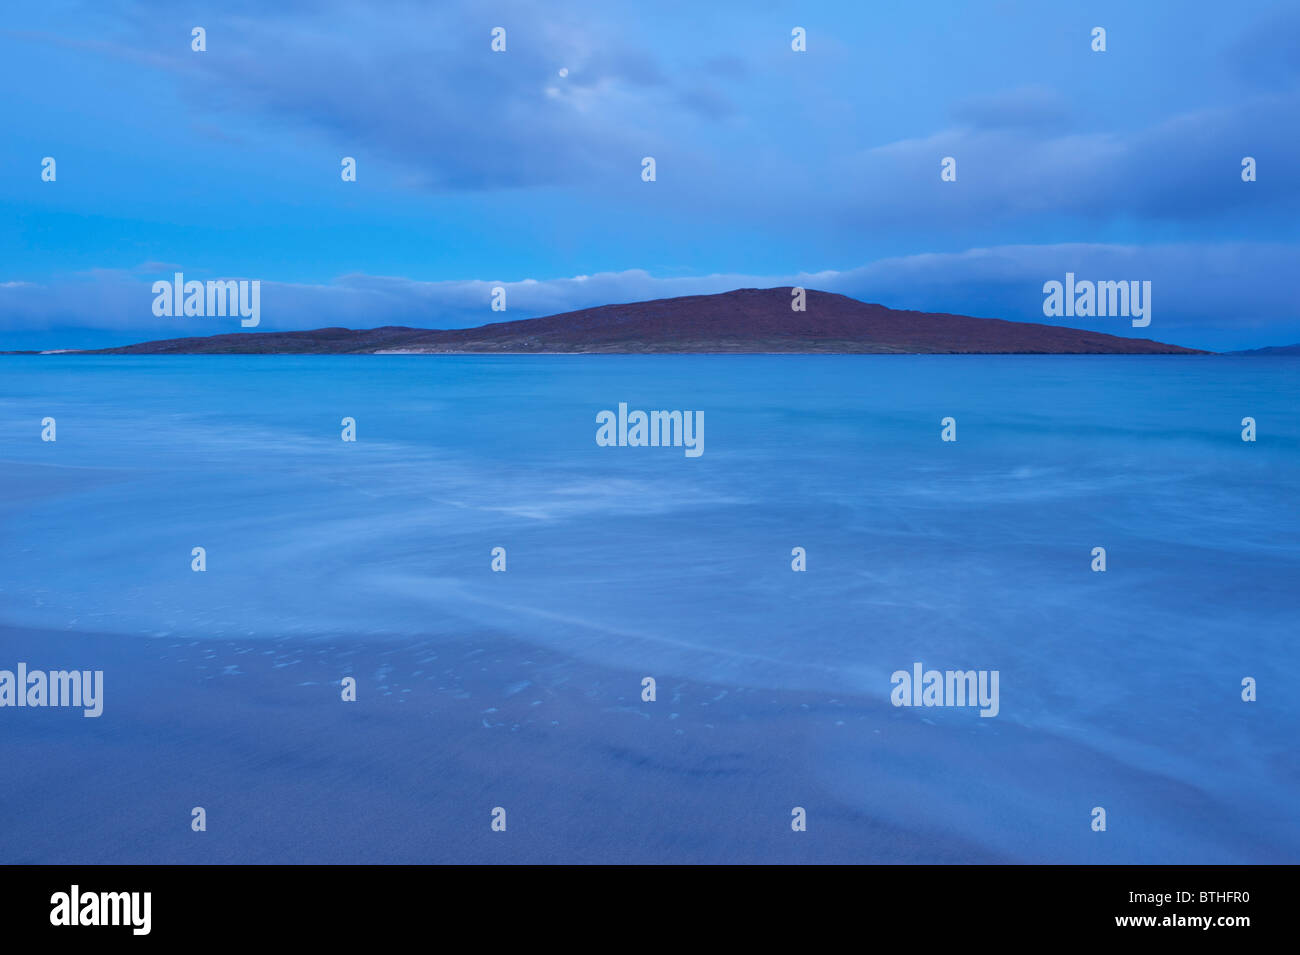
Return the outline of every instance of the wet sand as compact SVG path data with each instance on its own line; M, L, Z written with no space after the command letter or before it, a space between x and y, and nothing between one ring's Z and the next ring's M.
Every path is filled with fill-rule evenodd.
M662 678L654 704L640 701L641 673L597 668L496 634L462 642L199 641L11 630L0 631L0 659L40 666L104 669L104 716L87 720L79 710L6 708L0 751L6 771L0 788L1 856L8 863L926 862L1003 861L998 855L953 840L884 824L832 793L813 763L839 735L870 731L866 709L888 716L880 704ZM339 681L350 674L358 679L358 702L341 702ZM808 810L807 832L791 831L792 807ZM207 832L191 832L191 808L207 810ZM506 808L507 831L491 832L491 811Z

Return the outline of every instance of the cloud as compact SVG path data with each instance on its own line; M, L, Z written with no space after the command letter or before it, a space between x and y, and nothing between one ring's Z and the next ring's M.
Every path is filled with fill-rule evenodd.
M1241 78L1256 86L1274 90L1293 88L1300 84L1300 9L1289 6L1278 10L1248 26L1226 51L1225 56L1229 64Z
M714 221L779 228L795 209L836 234L869 228L927 240L944 233L961 245L1065 220L1086 227L1153 221L1280 230L1300 212L1300 183L1282 170L1300 168L1300 91L1294 14L1282 13L1248 27L1224 56L1243 70L1264 70L1268 77L1223 106L1189 109L1133 129L1102 113L1083 127L1067 96L1046 85L1023 85L960 99L948 109L952 124L893 141L870 138L900 127L871 124L871 98L820 53L806 65L823 71L800 79L789 57L752 67L733 53L718 54L687 30L670 48L656 44L609 5L583 0L545 9L517 0L484 9L470 0L427 5L407 0L377 0L362 7L339 0L271 6L240 0L219 7L138 0L91 41L62 40L168 73L195 110L187 122L209 141L257 143L267 125L326 140L340 152L396 172L389 184L436 194L569 187L598 202L623 202L645 155L656 155L662 173L654 193L661 216L710 216ZM208 52L197 56L178 40L198 21L208 26ZM1260 162L1260 180L1243 191L1238 164L1248 154ZM941 183L938 162L947 155L958 160L958 182ZM490 28L507 28L507 53L490 51ZM767 100L799 89L797 113ZM1053 239L1094 235L1058 229Z
M1231 221L1239 228L1245 215L1255 224L1271 222L1283 227L1300 208L1300 179L1283 171L1300 167L1300 126L1283 119L1300 114L1300 93L1258 96L1228 108L1213 108L1182 114L1135 132L1061 132L1045 137L1040 130L1003 122L949 129L922 138L903 140L861 151L847 158L830 177L893 185L890 189L864 189L842 198L841 215L880 224L922 223L936 230L973 224L1023 222L1053 215L1081 222L1152 220L1187 222ZM1249 154L1271 173L1248 185L1240 181L1241 159ZM959 176L953 183L940 182L940 158L955 157Z
M1064 97L1054 90L1039 86L1027 86L994 94L970 97L960 101L953 106L953 117L959 124L984 129L1027 128L1036 129L1059 126L1069 118L1070 111Z
M703 64L703 70L713 76L735 80L744 80L750 75L750 68L744 60L734 55L725 54L708 58Z
M511 189L582 182L638 167L647 139L663 139L681 121L714 121L733 113L735 106L709 80L709 65L668 69L652 46L642 46L598 4L581 2L543 10L524 2L497 3L489 12L470 0L429 5L401 0L376 0L361 7L339 1L284 6L242 2L186 9L167 0L137 0L118 40L94 43L95 50L171 72L189 100L210 116L200 129L236 143L242 137L210 119L223 114L240 123L259 116L291 128L326 137L347 154L377 158L408 170L405 182L433 192ZM208 50L199 56L174 41L194 22L206 24ZM506 28L506 52L491 51L491 28Z

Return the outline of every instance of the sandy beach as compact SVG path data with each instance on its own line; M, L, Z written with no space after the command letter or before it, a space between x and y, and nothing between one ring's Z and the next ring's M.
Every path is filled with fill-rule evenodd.
M0 487L0 671L103 670L103 710L0 707L0 860L15 862L894 862L1289 863L1300 857L1289 679L1296 558L1278 543L1295 497L1294 438L1244 448L1224 403L1239 400L1276 429L1293 397L1291 365L1263 359L945 358L578 358L558 373L546 358L390 358L379 387L373 358L10 358L0 385L0 425L29 439L8 445ZM708 408L708 453L691 460L674 448L604 448L594 441L596 412L627 399L631 407ZM918 666L999 672L997 717L966 706L893 707L890 673ZM941 443L936 408L956 409L962 443ZM30 426L47 413L60 419L57 445ZM1109 544L1111 570L1091 572L1089 549ZM344 413L361 423L357 444L338 437ZM1242 676L1258 680L1259 703L1240 700ZM1070 404L1085 381L1106 403ZM1175 399L1142 405L1153 380ZM357 679L358 702L342 702L339 681ZM807 548L807 572L792 572L793 545ZM642 677L658 680L656 702L640 700ZM190 831L193 807L207 810L207 832ZM180 395L204 394L202 406L177 413ZM807 810L807 832L791 831L793 808ZM492 570L497 545L509 551L508 572ZM507 809L506 833L489 827L496 806ZM1109 814L1105 833L1089 826L1095 806ZM194 546L206 547L206 571L193 571Z
M640 701L640 673L597 667L496 634L459 642L357 643L339 640L249 642L147 639L9 629L0 634L2 657L58 666L69 660L105 670L105 710L98 720L71 710L10 709L0 755L9 771L0 798L5 863L863 863L1114 861L1134 857L1133 837L1150 839L1152 859L1161 850L1162 804L1172 799L1210 826L1226 807L1195 791L1051 736L1014 727L944 726L871 700L661 679L654 704ZM1107 804L1126 822L1124 839L1105 841L1072 824L1065 767L1106 778ZM934 814L931 827L889 818L965 774L964 797ZM1285 847L1223 839L1213 857L1285 858ZM1060 774L1059 810L1014 780ZM1006 853L961 838L962 827L1006 844ZM358 701L342 703L338 683L349 674L358 680ZM499 805L507 810L506 832L490 831L491 811ZM807 832L791 831L791 809L807 809ZM191 809L207 811L207 832L191 831ZM847 758L859 763L854 773L827 773ZM1205 859L1204 846L1188 850L1187 859Z
M105 670L106 704L101 719L85 719L78 711L10 710L0 751L11 771L1 792L3 861L11 863L722 862L1000 861L996 854L883 824L837 798L822 785L807 758L843 733L870 732L864 703L667 679L655 704L640 702L640 674L594 668L496 635L454 644L363 645L334 641L243 644L7 630L0 634L2 658L92 665ZM345 674L358 677L358 702L342 703L338 683ZM496 805L507 809L507 832L491 832L490 813ZM791 808L809 809L808 831L791 831ZM191 809L207 809L207 832L191 832Z

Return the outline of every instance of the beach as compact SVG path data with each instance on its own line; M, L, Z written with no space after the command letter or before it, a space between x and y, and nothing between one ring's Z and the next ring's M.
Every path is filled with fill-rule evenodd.
M653 357L155 358L48 356L4 359L1 381L0 666L104 671L103 715L53 708L0 708L0 858L7 862L636 862L932 862L1293 863L1300 855L1292 696L1297 459L1294 359L1167 358ZM596 412L618 406L704 409L709 442L696 460L673 448L597 446ZM1001 707L991 720L972 707L894 707L889 674L914 666L999 670ZM1260 420L1260 443L1243 447L1238 420L1247 412ZM1107 572L1090 571L1091 548L1108 547ZM58 442L39 440L42 417L58 419ZM940 441L942 417L956 417L958 442ZM1240 699L1244 676L1259 681L1258 702ZM342 418L356 419L357 442L340 441ZM793 547L807 550L807 571L791 570ZM206 832L191 830L192 808L205 808ZM1095 806L1108 812L1104 833L1089 826ZM509 553L505 572L491 569L495 546ZM356 679L356 702L342 700L343 678ZM491 829L493 808L506 809L506 831ZM192 570L193 547L205 547L206 570ZM806 832L791 829L794 808L806 810ZM644 677L656 679L656 699L642 700Z

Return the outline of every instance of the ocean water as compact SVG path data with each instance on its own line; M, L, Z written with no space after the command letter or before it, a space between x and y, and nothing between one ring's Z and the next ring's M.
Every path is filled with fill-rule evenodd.
M1300 862L1296 613L1300 590L1300 362L1290 358L1045 356L545 356L225 357L0 357L0 627L115 634L123 641L438 641L496 632L584 663L712 684L856 701L853 718L807 755L819 782L847 805L929 840L960 839L1017 861ZM999 670L1001 711L992 719L971 708L896 708L889 703L891 672L927 668ZM704 454L692 459L679 448L597 447L595 415L622 402L632 409L704 411ZM207 573L190 571L192 547L207 548ZM1107 808L1107 832L1090 831L1092 807ZM1107 572L1090 571L1093 547L1107 548ZM492 548L506 548L508 572L491 572ZM807 572L791 572L791 548L806 548ZM1257 680L1258 702L1241 701L1242 678ZM44 417L57 419L57 442L40 441ZM939 440L944 417L956 418L957 442ZM1258 441L1241 441L1241 419L1257 420ZM342 418L356 419L357 442L340 440Z

